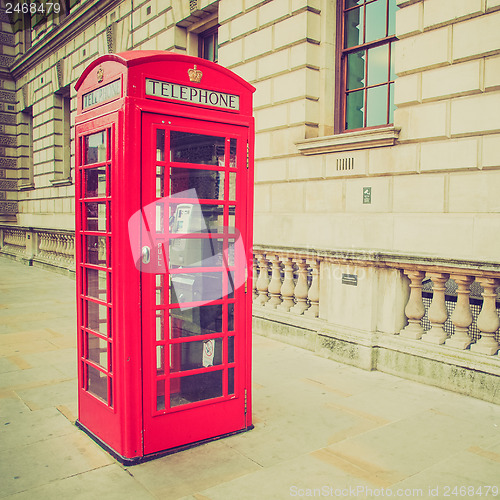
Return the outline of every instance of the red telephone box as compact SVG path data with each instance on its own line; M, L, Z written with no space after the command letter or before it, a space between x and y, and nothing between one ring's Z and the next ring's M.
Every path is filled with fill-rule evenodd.
M230 71L203 59L161 51L135 51L102 56L88 67L76 84L78 99L76 125L76 255L78 339L79 407L78 425L123 462L133 463L197 443L251 428L251 275L252 244L254 124L252 114L252 86Z

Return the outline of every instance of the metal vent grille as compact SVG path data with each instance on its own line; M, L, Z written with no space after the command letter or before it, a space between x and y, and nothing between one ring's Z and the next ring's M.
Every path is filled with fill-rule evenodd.
M113 53L115 50L115 25L114 23L112 24L106 28L106 39L107 43L108 53Z
M346 171L353 170L354 168L354 157L349 157L351 158L338 158L336 161L336 170L339 171Z

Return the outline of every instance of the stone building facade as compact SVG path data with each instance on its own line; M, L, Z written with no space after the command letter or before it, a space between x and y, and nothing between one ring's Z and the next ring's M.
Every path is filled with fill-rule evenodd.
M64 0L57 15L29 16L2 11L0 70L0 253L70 273L73 261L74 201L72 127L76 108L74 84L87 65L101 54L131 50L170 50L209 58L232 70L256 86L254 105L256 122L254 312L254 330L366 369L378 369L500 403L498 288L500 284L500 43L500 1L494 0Z

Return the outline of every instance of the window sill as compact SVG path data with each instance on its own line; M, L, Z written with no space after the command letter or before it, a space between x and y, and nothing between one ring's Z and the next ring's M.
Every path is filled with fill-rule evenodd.
M295 143L300 153L304 155L310 155L324 153L364 149L394 145L399 135L399 130L393 126L388 127L357 131L303 140Z
M51 179L50 181L52 185L52 186L57 187L67 186L72 184L72 179L70 178L63 178L59 179Z
M26 184L19 184L18 189L20 191L26 191L35 189L35 187L34 183L30 183Z

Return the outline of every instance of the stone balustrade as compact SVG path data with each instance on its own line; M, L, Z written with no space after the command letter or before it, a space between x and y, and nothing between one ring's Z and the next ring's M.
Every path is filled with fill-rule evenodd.
M66 270L72 273L75 268L75 240L74 233L70 231L64 231L46 230L34 228L17 228L10 226L0 226L0 253L17 259L25 261L30 265L34 263L49 267L53 267L62 270Z
M452 273L410 269L402 269L409 280L410 294L405 310L405 314L408 320L408 325L399 332L399 336L463 350L468 349L472 352L488 355L494 355L498 353L500 347L498 341L499 336L498 331L500 326L498 294L497 290L500 285L500 277L481 273L477 276L477 270L468 270L462 273L458 272ZM432 302L426 311L431 328L426 332L422 325L422 320L426 312L422 296L422 282L425 278L430 279L433 284ZM481 288L482 302L479 314L474 317L471 308L470 300L471 286L475 281ZM455 304L451 315L446 306L445 285L450 279L457 285L456 301L449 301ZM477 325L478 335L472 335L471 328L474 321ZM445 323L450 318L452 326L446 328Z
M301 254L278 252L269 253L254 251L254 305L313 318L317 318L319 314L319 260Z
M445 264L441 266L420 264L408 266L395 260L393 256L386 261L382 255L368 254L364 261L361 254L332 254L312 252L297 252L275 249L258 249L254 250L253 284L254 288L254 313L259 314L259 310L283 312L290 314L290 324L294 324L293 315L301 316L335 323L336 319L323 317L320 313L320 286L329 288L328 280L337 279L329 273L320 273L326 264L348 265L350 261L365 269L373 268L399 270L402 289L407 287L409 297L404 308L406 324L403 328L390 332L403 338L434 345L490 356L499 354L500 301L498 294L500 283L500 271L485 271L480 268L460 269ZM423 281L432 284L431 292L427 292L427 299L423 295ZM475 288L474 307L471 303L471 287L474 283ZM361 310L357 313L362 316L365 311ZM278 321L284 321L281 315Z
M2 232L2 239L1 248L5 251L11 252L16 255L23 255L26 251L26 240L25 231L17 229L4 229Z

